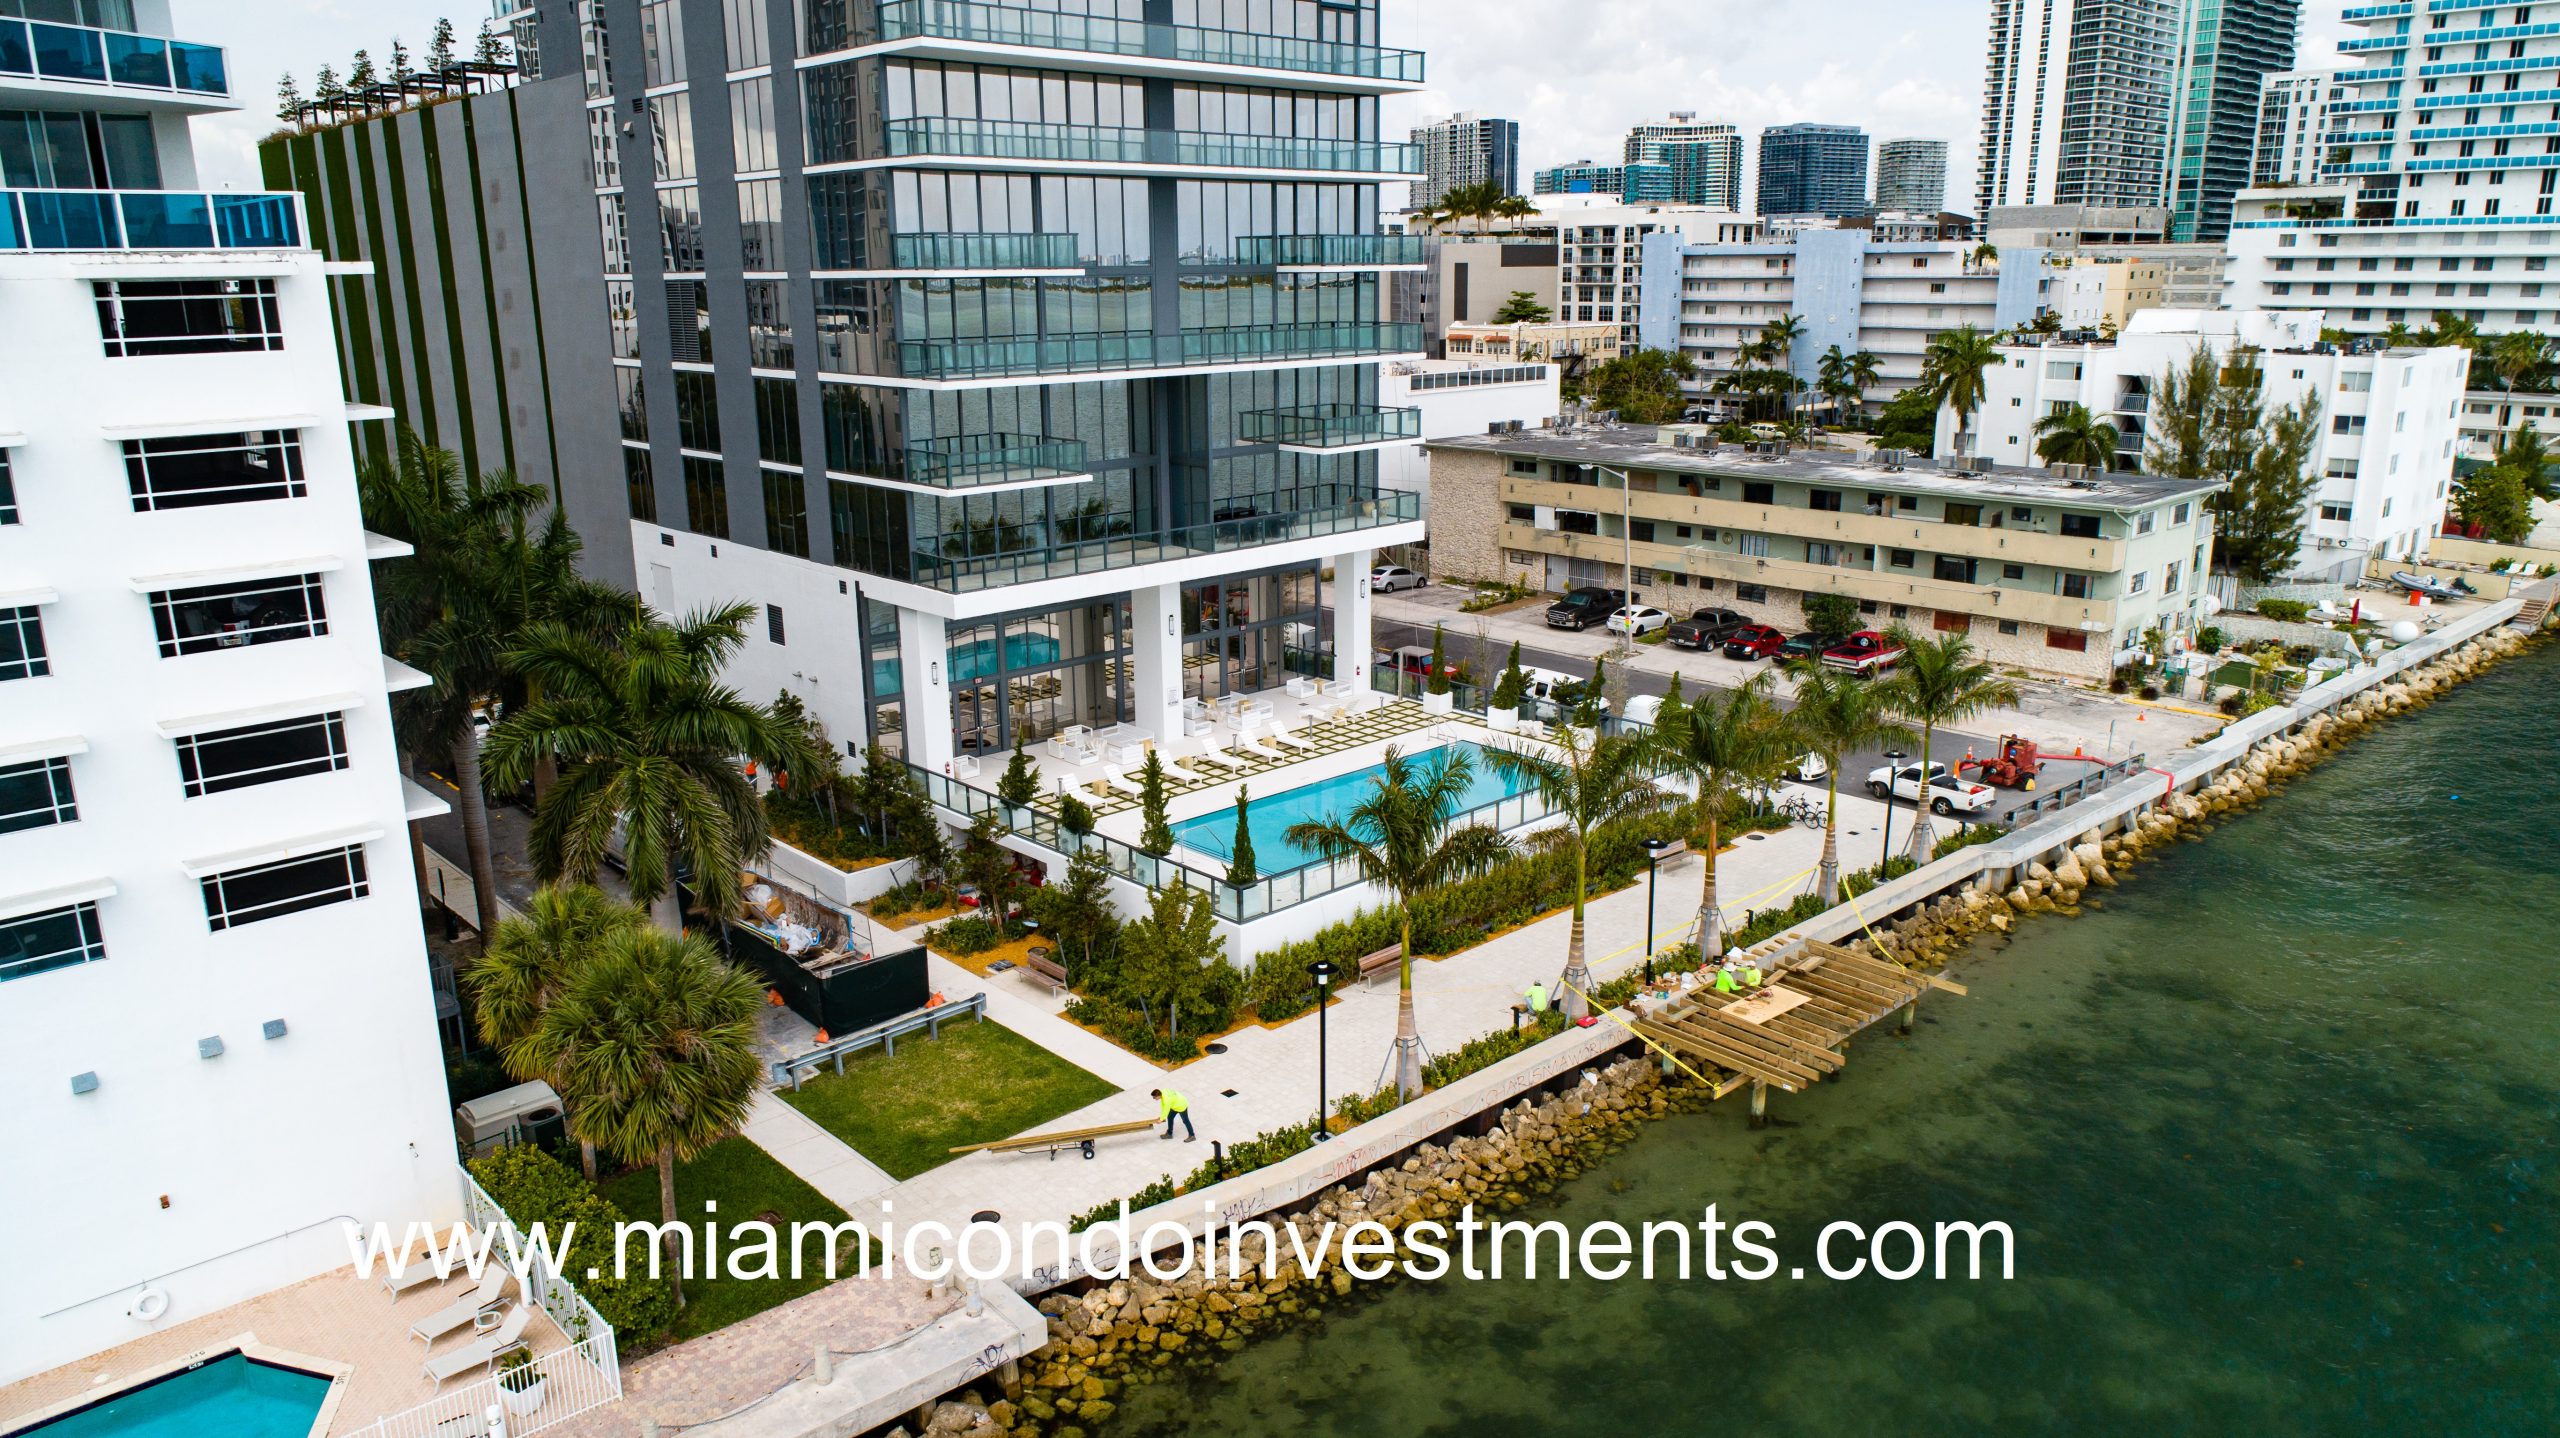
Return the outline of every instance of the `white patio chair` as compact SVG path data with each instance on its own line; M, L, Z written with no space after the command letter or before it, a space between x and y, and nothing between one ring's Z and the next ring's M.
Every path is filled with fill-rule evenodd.
M1282 746L1304 752L1316 752L1320 746L1299 736L1294 730L1295 725L1280 725L1273 728L1268 738Z
M489 1334L439 1357L430 1357L422 1367L422 1375L432 1380L440 1392L441 1383L475 1368L493 1365L498 1357L522 1342L524 1330L529 1325L531 1310L520 1304L513 1307L498 1327Z
M1226 751L1213 738L1204 738L1202 752L1195 757L1217 764L1232 770L1238 770L1251 767L1248 761Z
M1133 797L1143 797L1145 791L1142 785L1129 779L1123 770L1116 766L1106 765L1103 771L1103 782L1112 789Z
M504 1267L492 1266L487 1269L476 1286L447 1306L413 1324L407 1332L432 1348L437 1339L471 1323L478 1314L503 1298L510 1275Z

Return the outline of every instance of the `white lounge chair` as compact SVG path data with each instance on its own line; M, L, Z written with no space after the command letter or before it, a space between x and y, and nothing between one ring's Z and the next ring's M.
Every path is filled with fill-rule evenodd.
M1287 751L1277 746L1268 746L1259 735L1239 735L1237 746L1238 753L1265 758L1286 760L1291 757Z
M1134 797L1143 797L1145 791L1142 785L1130 780L1123 770L1115 766L1106 765L1103 771L1103 781L1112 789Z
M1203 739L1203 752L1196 757L1215 763L1230 769L1243 769L1251 767L1249 761L1228 752L1213 740Z
M1201 784L1214 782L1214 777L1185 768L1180 760L1169 758L1162 760L1162 768L1168 778L1186 783Z
M530 1319L530 1308L520 1304L513 1307L494 1331L442 1356L429 1358L422 1366L422 1374L432 1380L440 1392L441 1383L475 1368L491 1366L499 1356L520 1344Z
M504 1267L492 1266L486 1270L477 1285L452 1303L412 1325L408 1331L432 1348L438 1339L458 1329L469 1325L478 1314L503 1299L510 1275Z
M1282 746L1296 749L1303 752L1313 752L1319 749L1319 745L1298 736L1294 731L1294 725L1274 727L1268 737Z
M448 1280L457 1269L439 1270L435 1265L426 1263L412 1263L402 1266L396 1274L387 1266L382 1272L381 1285L395 1302L412 1289L431 1284L440 1284Z

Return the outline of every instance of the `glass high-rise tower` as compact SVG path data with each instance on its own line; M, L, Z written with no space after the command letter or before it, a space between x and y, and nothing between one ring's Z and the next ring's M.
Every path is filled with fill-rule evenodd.
M2170 237L2173 242L2219 242L2229 234L2233 197L2250 183L2266 76L2289 70L2294 61L2301 0L2188 0L2181 14L2177 64L2170 88L2170 122L2162 203L2170 209Z
M1802 123L1772 127L1761 133L1757 187L1758 212L1762 215L1821 215L1837 218L1868 210L1869 141L1865 132L1854 126Z

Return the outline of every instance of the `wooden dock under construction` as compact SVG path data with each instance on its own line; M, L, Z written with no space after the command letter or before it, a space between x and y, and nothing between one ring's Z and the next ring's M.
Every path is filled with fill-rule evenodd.
M1649 1005L1631 1021L1635 1032L1685 1061L1710 1068L1716 1098L1749 1084L1754 1120L1764 1115L1767 1088L1796 1092L1843 1068L1847 1040L1898 1011L1901 1031L1910 1031L1919 998L1934 987L1962 995L1962 986L1827 943L1808 941L1772 967L1760 989L1727 994L1703 987L1678 995L1665 1005Z

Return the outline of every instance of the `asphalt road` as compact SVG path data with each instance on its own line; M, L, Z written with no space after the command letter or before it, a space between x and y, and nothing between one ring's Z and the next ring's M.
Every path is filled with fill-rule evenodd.
M1490 681L1508 660L1509 640L1487 636L1480 647L1475 634L1443 629L1444 652L1450 661L1470 664L1474 672ZM1411 645L1429 646L1433 635L1430 627L1379 615L1372 621L1376 645L1384 651ZM1962 757L1968 747L1984 756L1997 752L1997 737L1941 729L1934 738L1934 752L1941 763ZM1591 660L1580 655L1522 645L1522 665L1585 677L1591 672ZM1844 786L1862 786L1867 774L1885 764L1883 746L1872 746L1848 756L1843 764ZM1629 695L1662 695L1669 688L1668 676L1630 665L1625 671ZM1720 688L1707 679L1683 673L1683 693L1696 694L1703 688ZM1985 820L2025 797L2002 795ZM1773 697L1781 707L1792 707L1792 699L1781 691ZM1917 755L1917 742L1904 746L1908 755ZM1896 800L1896 807L1907 812L1909 804Z

